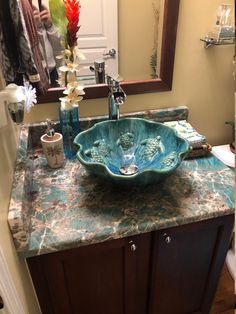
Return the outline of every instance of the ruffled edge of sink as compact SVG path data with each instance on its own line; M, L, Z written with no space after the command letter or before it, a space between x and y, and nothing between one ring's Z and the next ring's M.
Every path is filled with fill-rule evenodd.
M141 177L151 175L159 174L163 176L166 176L174 171L175 171L189 152L191 148L187 140L186 140L178 134L176 130L159 122L148 120L143 118L131 117L127 117L120 120L131 120L133 119L147 122L147 123L161 125L165 128L169 130L178 138L186 144L185 150L182 151L177 154L178 162L172 168L162 169L157 170L149 168L128 176L125 176L121 174L116 174L111 171L108 166L102 163L83 160L85 159L82 156L83 149L83 145L78 143L80 137L84 134L95 130L98 126L109 123L116 120L108 120L100 122L94 125L90 128L78 134L75 139L74 142L79 148L78 152L77 152L76 156L81 163L82 164L87 167L100 167L105 170L110 177L110 179L119 182L119 181L125 183L125 182L130 183L137 180Z

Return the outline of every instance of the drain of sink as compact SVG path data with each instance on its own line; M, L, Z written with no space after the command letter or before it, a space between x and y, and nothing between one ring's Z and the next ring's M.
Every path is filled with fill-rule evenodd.
M121 166L119 170L122 175L126 175L126 176L135 174L136 173L139 171L137 166L134 164L130 164L132 165L125 165Z

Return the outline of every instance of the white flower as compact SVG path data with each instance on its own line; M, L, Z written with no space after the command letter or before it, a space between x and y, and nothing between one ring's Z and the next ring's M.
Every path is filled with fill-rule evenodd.
M29 82L25 82L24 85L23 87L22 85L22 91L24 95L25 104L25 108L28 113L32 107L37 103L36 90L36 89L32 87L32 86Z
M57 81L61 87L65 87L66 81L69 83L72 82L77 81L76 74L75 72L71 73L73 72L64 72L60 71L59 75L59 79Z
M62 72L72 72L72 73L76 71L79 71L80 67L80 64L75 62L68 62L68 63L59 67L59 70Z
M82 96L78 97L78 96L71 95L67 95L67 96L59 98L61 102L61 109L64 110L70 110L74 107L78 107L78 102L82 100L83 98Z
M61 110L69 110L78 105L78 104L83 98L84 93L84 88L77 80L76 74L81 68L81 60L85 60L85 57L81 51L79 50L78 46L74 46L73 50L69 49L65 49L62 55L57 57L59 59L63 59L63 65L58 68L60 72L58 81L60 85L64 87L66 84L66 88L62 93L67 96L60 98L61 104Z
M72 54L70 50L68 49L64 49L66 50L62 51L62 54L57 56L56 55L56 59L61 60L61 59L65 60L69 60Z
M71 110L74 106L72 102L71 104L71 101L66 97L63 97L59 98L61 101L61 110Z
M64 92L63 93L67 95L74 93L76 93L78 95L83 95L85 94L84 90L84 86L80 85L80 83L76 81L75 81L68 83L66 88Z
M65 72L59 72L59 77L57 81L61 87L65 87Z
M63 55L57 56L57 59L63 59L65 64L60 67L59 68L60 71L65 72L72 72L79 71L80 69L81 60L85 60L85 57L83 53L79 50L78 46L75 46L72 51L68 49L65 49Z
M76 81L69 83L68 82L66 89L62 92L67 96L59 98L61 101L61 109L64 110L68 110L72 109L72 107L78 106L78 103L83 100L83 96L85 93L83 89L84 87L77 82Z
M79 46L75 46L73 50L73 54L75 59L80 59L78 60L82 61L86 60L86 57L85 56L78 47Z

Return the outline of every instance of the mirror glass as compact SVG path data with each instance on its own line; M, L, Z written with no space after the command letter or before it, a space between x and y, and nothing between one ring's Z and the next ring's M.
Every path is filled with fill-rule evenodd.
M107 90L106 79L97 80L96 64L104 63L103 72L115 78L119 75L122 80L121 84L127 94L133 94L171 90L173 71L179 4L179 0L148 0L144 1L138 0L80 0L81 7L80 12L79 33L78 45L87 57L83 64L83 70L78 73L78 79L85 84L85 98L107 97ZM64 89L59 87L57 81L61 62L57 57L64 48L62 32L66 32L67 20L59 25L55 23L55 17L61 22L60 12L64 5L62 0L20 0L22 9L21 16L26 20L28 12L24 12L24 7L32 5L33 11L33 23L37 30L43 67L40 72L45 75L45 71L50 79L51 86L43 96L38 97L38 102L57 102ZM109 36L113 41L109 43L108 38ZM44 79L39 83L45 83ZM1 28L4 28L4 21Z
M129 80L128 75L121 84L127 95L147 93L166 91L170 91L172 88L172 82L174 65L175 49L177 31L179 7L179 0L161 0L160 5L160 11L159 24L160 26L158 36L159 49L158 47L157 63L159 54L159 66L157 66L157 72L158 78L152 79L134 79ZM136 13L136 9L144 3L141 11L145 12L145 5L144 1L126 0L119 0L119 51L121 55L119 59L119 70L125 75L125 71L129 66L134 56L126 57L132 45L134 37L140 39L138 47L145 46L145 40L146 34L143 39L139 37L134 28L134 33L131 33L131 30L129 26L130 20ZM98 84L96 85L91 85L85 88L85 99L89 99L107 97L108 93L108 89L106 84ZM62 96L63 89L51 88L45 96L39 98L37 102L57 102L58 98ZM146 22L140 12L140 24L145 25ZM122 15L124 10L127 15L126 22L124 21ZM122 42L122 38L126 36L126 41ZM136 55L139 49L135 49L135 57ZM133 67L137 67L138 62L137 61ZM127 35L130 31L131 35ZM126 45L128 42L128 49ZM142 60L143 56L140 57Z
M164 9L165 0L155 0L137 1L133 0L129 1L121 0L119 3L119 49L120 53L119 58L119 67L120 75L123 77L125 81L136 80L145 80L154 79L160 76L161 50Z
M80 0L80 19L79 23L80 27L78 34L78 45L86 57L86 60L82 61L82 68L77 74L79 80L85 85L97 84L107 82L103 79L99 80L96 76L96 70L97 66L102 65L105 73L115 78L119 76L126 81L155 79L160 76L161 53L161 48L164 6L165 0L152 0L140 1L130 0L127 4L126 0L92 0ZM33 0L34 15L40 41L40 49L43 56L44 67L50 76L52 87L57 87L56 78L60 63L56 56L60 54L62 38L58 24L55 24L55 28L51 27L53 20L57 20L57 11L53 12L48 0ZM132 44L129 43L132 37Z

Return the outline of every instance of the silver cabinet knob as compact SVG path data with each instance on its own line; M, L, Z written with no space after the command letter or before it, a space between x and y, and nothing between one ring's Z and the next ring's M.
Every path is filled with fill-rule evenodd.
M166 233L164 233L163 236L164 238L164 240L168 245L171 241L171 237Z
M131 251L133 252L136 251L137 247L135 243L131 240L132 241L129 241Z
M114 57L116 54L116 50L113 48L109 50L108 53L104 53L103 56L107 56Z

